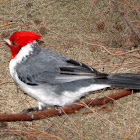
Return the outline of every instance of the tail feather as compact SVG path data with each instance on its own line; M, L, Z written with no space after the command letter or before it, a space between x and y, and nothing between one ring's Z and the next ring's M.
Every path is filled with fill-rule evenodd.
M107 83L111 85L111 86L115 86L120 87L132 89L140 89L140 74L125 73L120 73L116 74L109 74L107 77L108 81L107 79Z

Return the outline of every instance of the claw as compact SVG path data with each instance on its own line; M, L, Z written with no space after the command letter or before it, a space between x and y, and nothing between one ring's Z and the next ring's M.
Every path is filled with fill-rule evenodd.
M27 115L31 117L31 122L34 118L34 115L31 113L27 113Z
M58 111L60 117L62 115L62 111L58 106L54 106L54 109Z
M26 114L31 117L31 121L34 119L34 115L31 113L28 112L34 111L38 111L38 108L27 108L29 109L25 109L21 112L23 113L27 113Z

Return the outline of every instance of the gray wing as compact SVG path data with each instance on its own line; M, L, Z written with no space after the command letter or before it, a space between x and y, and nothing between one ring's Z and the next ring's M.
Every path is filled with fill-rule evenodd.
M79 62L68 58L58 53L57 53L47 50L42 49L42 51L35 57L28 59L21 64L18 64L17 67L17 73L20 80L25 83L31 85L46 84L44 83L52 84L65 83L74 81L79 80L97 78L106 78L107 76L107 74L101 73L91 67Z

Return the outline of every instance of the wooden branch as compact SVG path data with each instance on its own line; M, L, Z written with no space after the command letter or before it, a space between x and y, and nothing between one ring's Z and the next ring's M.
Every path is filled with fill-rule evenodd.
M133 91L131 90L120 90L120 91L113 93L108 96L106 96L102 98L98 98L94 100L86 100L82 102L76 103L70 106L62 107L59 108L62 110L62 114L69 114L76 113L75 110L78 110L85 107L86 105L91 106L98 106L103 105L109 102L111 102L118 99L128 95L132 94ZM58 111L54 109L47 109L49 110L37 111L39 112L34 112L31 114L22 113L18 114L0 114L0 122L6 122L23 121L29 121L42 119L46 117L51 117L57 115L59 115Z

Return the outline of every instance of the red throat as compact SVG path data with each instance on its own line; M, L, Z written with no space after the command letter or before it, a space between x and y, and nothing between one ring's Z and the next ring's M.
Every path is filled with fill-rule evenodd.
M11 49L11 56L12 54L11 59L14 59L16 55L17 55L21 48L25 46L30 43L31 43L35 40L37 40L41 38L42 36L39 35L34 32L28 31L19 31L21 32L16 32L12 35L11 36L9 39L11 43L10 47Z
M12 44L10 47L11 51L11 59L10 60L14 59L15 57L18 53L20 51L21 47L17 46L15 48Z

